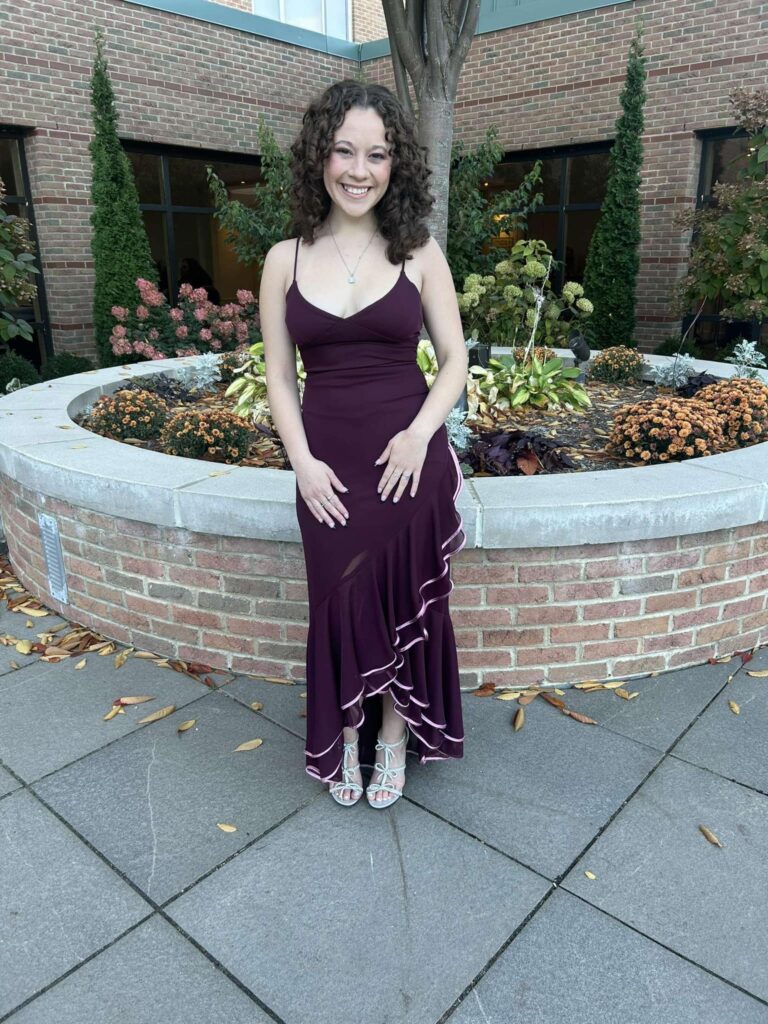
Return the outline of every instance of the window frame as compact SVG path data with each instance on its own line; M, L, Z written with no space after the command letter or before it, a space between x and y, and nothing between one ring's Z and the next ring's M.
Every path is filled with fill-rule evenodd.
M162 196L167 197L165 202L155 203L139 202L139 210L157 212L163 215L167 246L170 301L171 305L177 304L179 291L178 268L174 218L176 214L213 214L216 208L212 206L192 206L172 203L169 159L190 159L214 163L241 163L245 166L261 166L261 158L259 154L231 153L216 150L175 146L159 143L144 142L136 140L121 139L121 145L126 153L142 153L159 157L161 162L160 170L162 178Z
M31 186L26 155L26 138L32 134L33 130L0 125L0 139L17 140L24 195L6 192L4 206L12 203L22 206L29 225L28 236L35 246L34 261L39 273L31 277L37 288L37 300L40 311L40 321L34 318L34 305L30 316L30 307L10 307L6 311L29 324L32 329L38 331L43 345L38 345L41 368L54 354L50 323L50 317L42 258L34 206L31 195ZM5 186L9 189L9 183L5 181Z
M562 163L560 177L560 192L557 203L543 203L536 207L535 213L558 213L557 246L552 258L558 263L549 279L555 291L561 291L565 278L565 267L564 263L567 227L567 215L574 212L602 210L602 202L570 203L566 201L570 186L571 158L598 153L610 153L616 140L611 139L586 143L508 152L506 152L499 163L504 164L560 159Z
M709 129L700 129L695 132L695 138L701 145L699 159L699 170L697 182L696 211L705 208L711 204L713 182L706 183L710 173L711 159L707 153L708 146L721 139L736 138L748 138L748 132L737 126L722 126ZM749 321L729 321L722 318L719 313L701 313L697 318L695 312L683 315L680 326L681 336L690 329L695 318L698 323L710 323L719 325L725 323L748 325L748 339L760 342L761 322L754 318ZM719 331L716 346L720 348Z

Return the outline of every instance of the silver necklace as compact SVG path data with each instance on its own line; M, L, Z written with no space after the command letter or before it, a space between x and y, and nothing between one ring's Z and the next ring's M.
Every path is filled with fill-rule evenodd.
M340 257L348 272L348 283L353 284L357 282L355 275L355 272L363 256L367 250L378 231L378 228L375 229L370 239L357 261L353 270L351 270L344 259L333 232L329 224L329 231L336 247Z

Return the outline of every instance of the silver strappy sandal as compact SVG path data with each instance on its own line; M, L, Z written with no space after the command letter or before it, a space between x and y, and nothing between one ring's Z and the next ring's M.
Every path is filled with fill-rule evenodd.
M391 784L398 772L405 771L405 763L396 767L390 767L390 759L393 749L408 741L409 732L406 725L403 737L397 743L390 744L385 743L379 739L374 749L384 751L384 766L377 762L374 765L374 770L379 772L382 782L369 784L366 790L366 795L370 806L376 808L383 808L391 806L402 794L402 790L399 790ZM393 795L387 800L373 800L372 796L379 792L387 792Z
M357 746L357 740L349 743L343 742L342 781L336 782L330 785L329 790L334 800L342 806L351 806L359 801L364 788L351 777L359 765L349 765L348 761L351 757L353 749ZM351 799L342 799L339 794L345 789L350 789L358 793Z

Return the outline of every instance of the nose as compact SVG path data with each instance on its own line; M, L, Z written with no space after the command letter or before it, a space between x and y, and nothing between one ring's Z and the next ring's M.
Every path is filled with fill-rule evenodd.
M362 153L358 152L354 159L352 171L354 177L362 179L367 178L367 173L365 155Z

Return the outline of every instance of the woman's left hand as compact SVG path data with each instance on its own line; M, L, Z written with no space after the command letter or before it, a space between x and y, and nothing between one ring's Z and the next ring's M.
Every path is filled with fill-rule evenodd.
M411 497L415 496L419 483L421 470L426 457L428 446L428 439L405 430L399 432L392 437L382 453L377 459L376 464L388 459L388 464L385 468L377 488L382 500L386 500L393 488L397 487L393 501L397 502L410 481L411 485Z

